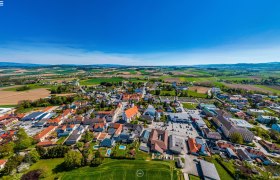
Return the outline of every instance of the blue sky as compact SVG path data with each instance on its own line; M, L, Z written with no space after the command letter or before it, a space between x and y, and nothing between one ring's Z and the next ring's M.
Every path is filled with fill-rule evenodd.
M248 62L265 62L280 61L280 20L280 0L269 1L257 0L201 0L197 1L191 0L84 0L77 1L67 0L4 0L4 6L0 8L0 61L22 62L26 63L65 64L106 64L151 65L181 65Z

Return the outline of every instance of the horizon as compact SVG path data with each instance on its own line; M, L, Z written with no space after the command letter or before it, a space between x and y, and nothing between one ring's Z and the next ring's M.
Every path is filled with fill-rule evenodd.
M0 28L0 62L7 62L41 64L78 64L82 65L95 64L114 64L138 66L176 66L220 64L257 63L280 62L280 25L278 21L280 14L277 8L278 1L271 3L264 3L260 1L242 1L226 2L219 0L211 2L204 1L203 3L179 1L175 3L166 1L132 1L123 0L116 2L110 0L104 1L94 1L86 0L82 3L62 0L58 2L53 0L34 1L23 0L19 2L5 1L0 9L1 25L6 28Z

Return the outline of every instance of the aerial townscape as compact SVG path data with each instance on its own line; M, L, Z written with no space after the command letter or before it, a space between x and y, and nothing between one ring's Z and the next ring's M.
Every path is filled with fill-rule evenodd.
M222 180L235 179L280 179L280 88L279 63L257 64L240 64L223 66L217 65L154 67L142 67L107 65L78 66L66 65L46 65L1 63L0 92L0 166L2 179L143 179L208 179Z
M0 0L0 180L280 180L280 0L132 0Z

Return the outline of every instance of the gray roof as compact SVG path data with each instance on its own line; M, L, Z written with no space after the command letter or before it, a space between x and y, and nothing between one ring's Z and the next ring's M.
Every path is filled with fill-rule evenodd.
M170 135L169 138L169 149L174 152L177 153L182 153L182 152L184 149L184 140L176 136L172 135Z
M200 164L204 180L205 179L211 179L220 180L220 178L216 169L215 165L212 163L206 162L208 161L200 160Z

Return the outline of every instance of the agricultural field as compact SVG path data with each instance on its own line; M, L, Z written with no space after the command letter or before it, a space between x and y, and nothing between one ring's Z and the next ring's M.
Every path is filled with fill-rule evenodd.
M206 94L210 88L206 87L198 86L192 86L188 88L190 89L189 90L197 92L197 93Z
M41 89L36 89L25 91L8 91L1 89L0 90L0 105L11 105L18 104L19 101L24 100L32 100L32 101L40 98L44 98L49 96L51 92L44 88L39 88Z

